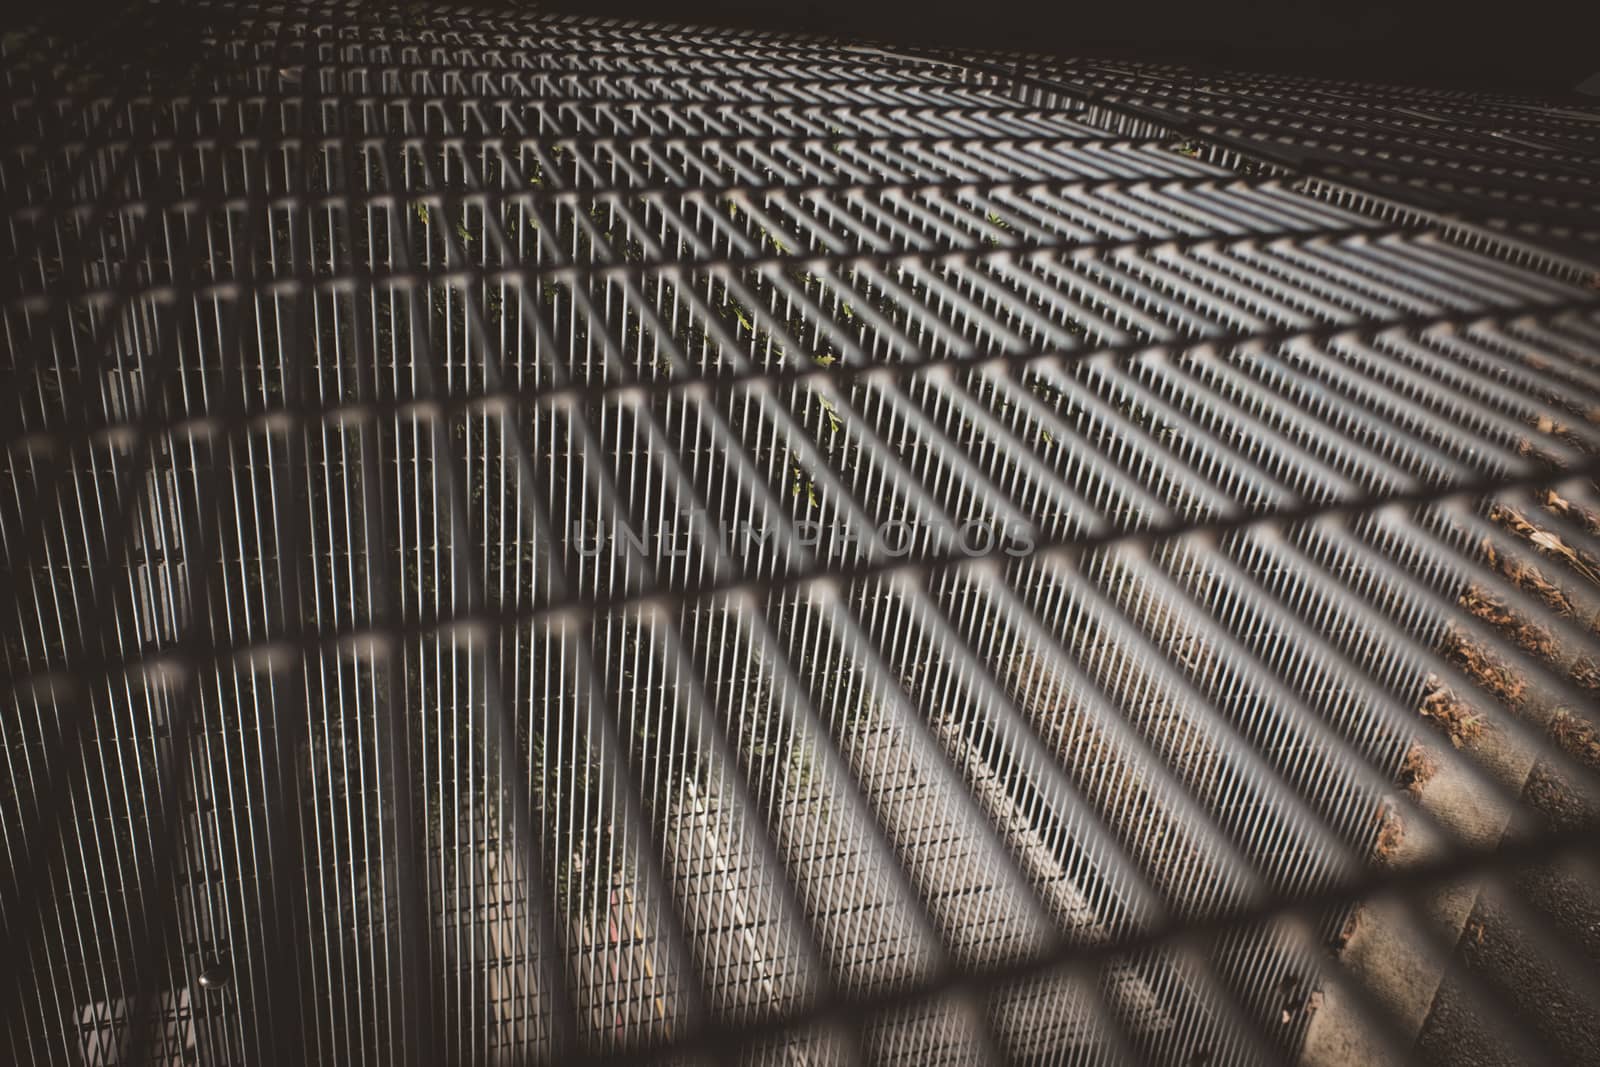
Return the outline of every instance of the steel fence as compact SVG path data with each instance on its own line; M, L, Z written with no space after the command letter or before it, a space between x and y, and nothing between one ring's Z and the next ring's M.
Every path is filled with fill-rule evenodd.
M1404 1059L1417 1032L1347 946L1390 911L1436 986L1463 933L1438 902L1448 889L1501 900L1587 1003L1598 1004L1593 930L1526 893L1521 874L1565 863L1593 890L1600 551L1600 297L1595 269L1599 112L1536 101L1001 56L912 53L818 39L460 9L271 3L192 5L178 81L150 79L156 57L110 69L83 43L26 28L7 35L4 547L8 697L0 726L6 1041L16 1063L964 1062L1235 1064L1311 1057L1337 1001L1366 1039ZM1525 1062L1593 1056L1583 1037L1531 1024L1515 995L1466 970L1460 994Z

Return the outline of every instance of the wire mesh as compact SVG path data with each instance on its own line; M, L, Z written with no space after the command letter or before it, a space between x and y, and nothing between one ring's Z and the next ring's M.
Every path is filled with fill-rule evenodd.
M1600 354L1589 201L1538 199L1578 174L1599 115L1567 109L1541 118L1550 175L1505 168L1469 190L1437 159L1378 175L1291 171L1268 132L1364 99L1363 90L1248 80L1199 98L1181 71L904 54L814 39L489 12L268 4L199 6L200 46L181 91L92 67L73 43L28 30L7 36L5 550L7 709L1 723L7 1050L17 1063L968 1062L1248 1064L1311 1058L1334 996L1373 1043L1403 1057L1417 1033L1348 947L1395 915L1417 956L1448 962L1459 934L1437 902L1464 886L1512 911L1593 1005L1593 931L1530 895L1521 873L1567 862L1593 892ZM1491 976L1465 974L1463 994L1524 1061L1579 1061L1596 1046L1534 1024ZM1458 160L1486 117L1535 106L1483 96L1412 112ZM1496 188L1526 193L1549 224L1506 225ZM1173 125L1202 102L1239 127ZM1373 96L1351 128L1413 105ZM1467 805L1439 802L1437 782L1465 783Z

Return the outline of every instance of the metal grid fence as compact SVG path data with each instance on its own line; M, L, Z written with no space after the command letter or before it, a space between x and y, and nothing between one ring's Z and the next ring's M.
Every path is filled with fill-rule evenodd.
M1543 112L1544 163L1465 190L1435 161L1395 161L1386 193L1248 151L1280 117L1351 106L1354 127L1394 101L1241 79L1223 104L1262 123L1239 134L1184 126L1182 73L904 54L810 39L469 11L266 3L191 7L206 33L181 89L95 70L70 43L28 30L6 36L5 546L7 703L0 725L6 1050L17 1063L469 1063L555 1061L1258 1063L1296 1059L1325 992L1340 988L1378 1041L1406 1038L1334 952L1362 899L1393 897L1437 953L1426 893L1562 857L1592 864L1592 815L1550 826L1503 766L1506 746L1531 754L1592 812L1600 530L1600 303L1577 249L1593 239L1594 112ZM1406 791L1424 754L1508 815L1505 837L1471 834ZM1533 104L1468 99L1406 112L1457 156L1477 119ZM1474 997L1534 1059L1562 1057L1487 988ZM1438 838L1415 863L1392 856L1398 826ZM1552 223L1505 226L1495 189L1519 190L1516 212Z

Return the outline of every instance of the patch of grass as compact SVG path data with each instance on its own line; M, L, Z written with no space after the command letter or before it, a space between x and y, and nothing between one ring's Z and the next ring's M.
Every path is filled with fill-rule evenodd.
M806 496L809 507L816 507L820 503L815 482L799 463L792 463L792 495L797 498L804 492Z
M1015 230L997 214L993 212L988 212L985 217L987 222L1008 234L1014 234ZM984 243L992 247L997 247L1001 244L999 238L991 235L984 238Z

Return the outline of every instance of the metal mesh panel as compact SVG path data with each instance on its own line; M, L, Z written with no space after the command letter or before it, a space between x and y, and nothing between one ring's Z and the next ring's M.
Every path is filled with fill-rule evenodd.
M1544 111L1539 161L1464 189L1450 170L1490 116L1535 106L1487 97L1428 103L1441 158L1375 175L1290 172L1278 151L1242 155L1364 91L1245 79L1201 97L1180 71L903 54L819 40L482 12L263 4L198 8L199 46L179 88L97 69L73 43L28 30L7 36L4 554L8 699L0 725L6 1050L19 1063L951 1062L1234 1064L1408 1052L1436 989L1452 981L1518 1058L1577 1061L1598 1047L1530 1020L1498 976L1453 965L1483 899L1511 915L1578 997L1597 1004L1592 931L1600 546L1600 307L1582 251L1595 235L1579 162L1600 115ZM1524 876L1575 863L1563 909ZM1412 105L1374 94L1349 128L1378 126ZM1396 979L1372 960L1393 940L1415 965Z
M1595 154L1600 135L1592 105L1519 93L1471 92L1233 72L1197 71L1151 63L1064 60L1049 56L1013 54L967 57L971 66L1019 85L1022 99L1045 100L1062 91L1173 130L1180 150L1254 172L1283 168L1303 176L1306 193L1340 198L1360 197L1365 210L1393 217L1424 211L1437 223L1458 220L1535 239L1540 245L1593 262L1593 248L1600 239L1600 168Z

